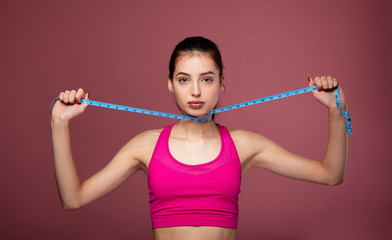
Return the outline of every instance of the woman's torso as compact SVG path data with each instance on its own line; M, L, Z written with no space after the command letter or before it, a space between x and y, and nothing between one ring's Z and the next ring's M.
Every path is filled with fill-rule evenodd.
M169 143L168 142L171 155L178 161L185 164L192 165L205 164L211 162L220 154L221 148L221 136L219 134L213 134L202 141L195 139L186 140L177 135L170 136ZM166 227L154 228L154 239L158 240L195 239L223 239L232 240L236 239L236 228L230 228L210 226L176 226L174 227ZM143 169L147 176L152 155L162 129L151 132L150 144L149 151L146 152L146 156L142 159L143 165ZM241 166L245 163L246 157L237 146L237 142L240 135L235 131L231 130L230 134L237 149ZM247 171L247 167L246 169L242 169L242 175L246 174L243 170Z

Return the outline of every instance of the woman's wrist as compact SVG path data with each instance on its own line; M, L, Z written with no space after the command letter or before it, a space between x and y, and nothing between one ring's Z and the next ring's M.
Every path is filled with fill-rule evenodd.
M51 118L51 122L52 128L55 127L68 127L69 125L70 120L69 119L65 119L61 117L57 116L52 116Z
M339 119L345 120L345 118L338 106L333 106L335 107L330 107L329 110L329 114L332 116L334 116Z

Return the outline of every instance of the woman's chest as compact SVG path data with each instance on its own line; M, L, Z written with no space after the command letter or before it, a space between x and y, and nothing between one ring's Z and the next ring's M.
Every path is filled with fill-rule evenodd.
M203 140L198 139L190 140L185 140L181 139L171 138L168 145L169 152L172 156L175 159L183 164L194 165L202 164L210 162L216 159L219 155L222 147L220 138L203 139Z

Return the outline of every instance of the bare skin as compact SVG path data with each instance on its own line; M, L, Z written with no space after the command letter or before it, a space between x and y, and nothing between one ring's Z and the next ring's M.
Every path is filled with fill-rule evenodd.
M77 91L66 91L59 94L60 100L53 107L51 122L55 172L59 192L64 209L68 210L80 208L110 193L132 176L135 172L142 170L147 174L150 159L160 133L162 129L149 130L136 136L120 149L107 166L83 182L80 181L75 167L70 144L69 126L70 120L83 113L87 105L77 103L83 98L89 98L82 88ZM336 105L332 89L338 85L336 79L324 76L310 79L309 85L317 85L320 91L313 91L314 96L322 105L326 106L329 112L329 135L327 148L323 159L315 160L300 156L287 151L276 143L259 134L243 130L229 130L233 139L241 162L243 177L251 168L260 167L289 178L329 185L336 185L342 183L344 175L347 157L347 136L345 128L344 118ZM200 116L212 109L215 105L224 86L224 80L218 76L218 70L213 62L208 56L200 54L190 55L178 61L173 79L168 79L168 88L175 95L176 100L182 111L191 115ZM169 148L173 156L178 160L184 163L194 165L209 162L217 156L220 150L220 139L219 132L214 122L202 123L182 120L174 126L169 139ZM236 240L236 229L202 226L198 227L188 226L181 227L161 228L154 229L154 240L184 240L214 239ZM343 91L341 91L342 107L346 109L346 102ZM188 103L195 100L203 102L202 106Z

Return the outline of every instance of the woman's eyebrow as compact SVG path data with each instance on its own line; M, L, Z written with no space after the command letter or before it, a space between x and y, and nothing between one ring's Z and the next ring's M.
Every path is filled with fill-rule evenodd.
M184 72L180 72L176 74L176 76L181 75L191 76L190 75L190 74Z
M215 75L215 73L211 71L206 72L199 74L201 75L206 75L211 74Z
M212 74L215 75L215 73L211 71L207 71L209 72L205 72L200 74L201 76L204 75ZM181 75L191 76L190 75L190 74L184 72L180 72L176 74L176 76Z

